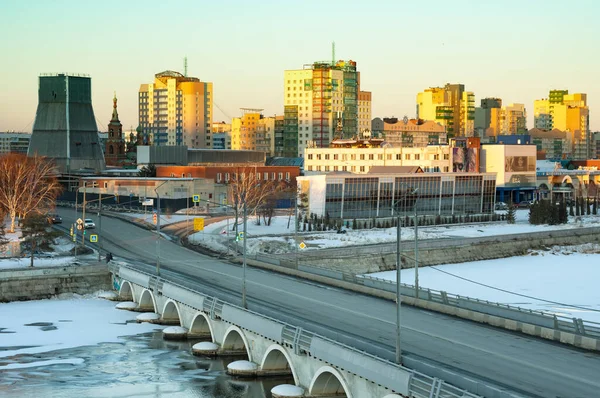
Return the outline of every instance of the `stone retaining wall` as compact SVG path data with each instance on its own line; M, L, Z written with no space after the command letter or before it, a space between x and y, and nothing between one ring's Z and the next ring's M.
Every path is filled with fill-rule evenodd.
M86 294L95 292L99 290L112 290L111 276L106 265L78 265L58 267L40 267L0 270L0 302L45 299L63 293L69 293Z
M419 249L419 267L425 266L495 259L524 255L530 250L542 249L556 245L577 245L587 243L600 243L600 236L596 234L574 234L570 236L537 238L528 240L518 239L512 239L500 236L498 241L477 244L439 248L427 248ZM308 265L356 274L362 274L382 271L395 270L396 258L396 253L385 253L387 254L345 257L341 256L335 257L311 257L305 260L300 257L300 262ZM414 250L401 252L407 256L402 258L403 268L414 268Z

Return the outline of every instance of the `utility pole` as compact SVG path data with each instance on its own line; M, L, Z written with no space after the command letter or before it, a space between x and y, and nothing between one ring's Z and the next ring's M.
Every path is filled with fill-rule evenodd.
M84 180L83 184L84 188L83 199L83 204L82 217L83 221L82 228L82 244L85 249L85 232L86 228L85 223L85 219L86 199L86 183Z
M98 219L99 231L100 235L99 244L100 248L98 251L98 260L100 263L101 259L101 250L103 245L102 243L103 235L102 237L101 220L102 200L102 193L100 189L99 191L99 204Z
M245 197L244 196L243 210L243 214L244 218L243 223L244 223L243 228L243 235L244 233L243 242L243 267L242 290L242 306L247 309L246 294L246 256L247 226L247 209Z
M414 249L415 267L415 281L414 285L415 291L415 298L419 298L419 288L418 265L418 221L417 204L418 196L414 203L415 225L415 236L414 241L415 245Z
M156 192L157 196L157 219L156 228L157 226L156 233L157 231L156 240L156 272L157 276L160 276L160 196L158 192Z
M401 330L400 326L401 318L401 260L400 256L401 230L401 221L400 214L401 213L397 212L397 233L396 256L396 325L396 363L401 365Z
M294 208L295 216L295 221L294 219L295 227L294 239L295 247L295 255L296 271L298 268L298 254L299 256L298 249L298 242L297 238L298 230L298 199L296 196L295 201L295 210Z

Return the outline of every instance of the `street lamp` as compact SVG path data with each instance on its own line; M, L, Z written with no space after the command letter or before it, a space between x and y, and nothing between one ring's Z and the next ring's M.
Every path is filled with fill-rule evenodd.
M396 276L397 280L396 287L396 363L401 364L401 329L400 325L401 319L401 270L400 253L401 231L401 217L400 212L397 212L397 232L396 255ZM405 200L408 195L413 195L419 190L416 188L411 191L406 193L399 199L392 204L392 210L401 200Z
M414 285L415 291L415 298L418 298L419 287L418 268L418 224L417 201L419 197L417 192L418 188L413 192L413 194L417 193L417 197L415 199L414 204L415 232L414 242L415 246L414 245L415 277L415 281Z
M157 209L156 236L156 272L157 276L160 276L160 195L158 189L163 185L169 181L165 181L160 184L154 189L157 197Z

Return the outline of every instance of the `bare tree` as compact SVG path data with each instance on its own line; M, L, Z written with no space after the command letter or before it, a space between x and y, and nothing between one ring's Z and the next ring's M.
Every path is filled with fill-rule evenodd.
M234 228L237 225L239 216L243 211L245 203L246 209L248 214L256 215L258 210L266 201L268 197L280 189L278 182L271 179L265 180L262 174L252 167L237 168L234 173L230 176L228 193L230 201L236 210Z
M17 214L24 218L32 211L52 206L61 189L56 177L54 165L44 157L30 157L20 154L8 154L0 157L0 206L4 212L8 214L11 220L10 232L14 232Z

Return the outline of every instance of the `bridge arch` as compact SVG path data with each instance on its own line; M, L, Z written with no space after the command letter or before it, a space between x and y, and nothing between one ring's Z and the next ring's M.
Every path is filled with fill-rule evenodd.
M247 339L245 335L239 327L231 325L227 330L224 336L222 346L222 350L239 350L244 349L246 352L248 357L248 361L252 361L252 358Z
M332 367L328 366L322 366L315 374L310 384L309 395L334 395L342 397L352 398L348 385L339 371ZM345 395L338 395L343 394Z
M198 312L194 317L188 332L189 335L197 335L204 336L209 334L210 336L211 342L215 342L215 337L213 331L212 325L208 316L202 312Z
M129 281L123 280L122 279L119 293L119 297L125 299L131 300L134 301L133 291L133 287Z
M149 309L151 308L153 312L157 312L155 300L153 295L151 291L147 289L144 289L141 294L140 297L138 305L141 309Z
M180 311L177 303L170 299L165 303L161 316L164 321L173 322L177 321L182 327L181 317L180 316Z
M288 353L281 345L277 344L273 344L269 346L262 360L261 367L262 370L285 370L289 369L292 373L294 380L295 385L298 385L299 381L292 361Z

